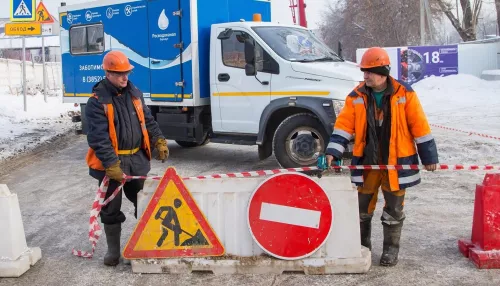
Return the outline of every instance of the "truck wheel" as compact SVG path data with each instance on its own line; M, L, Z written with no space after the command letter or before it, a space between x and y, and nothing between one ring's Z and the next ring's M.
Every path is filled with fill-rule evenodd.
M210 141L210 139L208 135L204 138L206 139L201 143L186 141L182 141L176 140L175 142L182 147L189 148L201 146L203 146L209 143Z
M329 138L320 121L313 115L306 113L299 113L291 116L285 119L278 127L274 135L273 142L273 150L277 160L283 168L305 167L315 165L317 161L317 157L316 153L322 153L326 148Z

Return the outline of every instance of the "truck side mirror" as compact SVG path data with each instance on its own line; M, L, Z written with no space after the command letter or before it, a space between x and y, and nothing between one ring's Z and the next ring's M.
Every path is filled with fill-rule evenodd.
M255 76L256 74L255 61L255 47L253 43L248 39L245 42L244 49L246 66L245 64L245 72L247 76Z
M245 66L245 72L247 76L255 76L256 74L256 70L255 65L251 64L248 64L248 62Z
M217 38L220 40L226 40L230 38L233 32L233 30L229 28L227 28L219 34Z
M245 41L244 51L245 55L245 60L247 64L255 65L255 47L253 43L249 40L248 39L246 40Z

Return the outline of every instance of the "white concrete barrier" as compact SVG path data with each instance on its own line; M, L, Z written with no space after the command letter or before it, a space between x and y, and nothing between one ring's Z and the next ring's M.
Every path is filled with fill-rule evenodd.
M202 212L219 238L226 251L224 259L219 258L212 260L208 258L150 259L132 260L132 272L149 273L182 273L198 270L209 270L219 273L280 273L284 271L303 271L307 273L318 273L324 274L339 273L364 273L368 271L371 265L371 252L360 244L360 237L357 192L353 189L349 177L333 177L311 178L320 185L327 194L333 207L333 219L331 232L326 242L323 246L310 256L299 260L291 261L280 260L264 255L264 251L253 240L247 221L248 202L253 192L267 177L194 180L183 181ZM143 214L160 181L147 180L143 189L138 195L138 219ZM248 260L242 263L233 259L238 258L261 257L266 258L259 263L258 259ZM189 263L188 267L182 263Z
M0 277L18 277L25 273L33 265L41 258L41 249L37 247L33 248L28 248L27 246L21 214L17 194L11 194L6 184L0 184L0 229L3 233L0 236Z

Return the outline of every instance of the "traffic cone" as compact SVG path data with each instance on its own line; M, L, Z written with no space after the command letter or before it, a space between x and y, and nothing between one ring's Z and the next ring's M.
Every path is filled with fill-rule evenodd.
M476 186L473 222L471 240L463 239L458 241L458 246L460 251L464 256L469 258L479 269L496 269L500 268L500 173L495 174L486 174L483 183Z
M17 195L10 192L6 184L0 184L0 231L3 233L0 236L0 277L18 277L25 273L34 264L41 259L41 248L28 248L26 241L22 219L19 205Z

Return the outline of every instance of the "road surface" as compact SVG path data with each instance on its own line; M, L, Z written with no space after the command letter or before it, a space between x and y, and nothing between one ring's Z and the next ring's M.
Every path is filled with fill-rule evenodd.
M343 275L309 276L302 274L264 275L216 275L204 273L196 273L189 275L159 275L133 274L129 266L106 267L101 263L105 252L105 236L101 237L93 260L72 256L71 249L91 250L87 235L88 229L89 210L98 183L89 176L85 160L87 146L84 136L68 135L30 155L24 155L13 162L1 163L0 182L8 185L11 191L18 194L28 246L42 248L42 259L20 278L0 279L0 285L70 285L74 286L87 285L264 285L474 285L500 285L500 270L479 270L458 252L457 239L470 238L475 185L483 180L484 172L466 172L458 174L448 171L431 173L423 172L423 184L408 190L405 207L406 215L401 243L400 262L395 268L385 268L378 266L382 247L382 227L379 221L383 204L383 196L379 196L373 227L373 238L372 267L366 275ZM179 174L185 176L279 168L272 157L262 162L258 160L256 146L244 146L211 144L193 149L184 149L172 142L168 144L171 152L170 160L164 164L154 160L151 175L161 175L168 165L175 166ZM132 206L128 201L124 201L124 211L127 217L122 237L122 249L135 223ZM477 143L492 150L497 154L500 149L498 145ZM460 146L442 144L445 154L452 147L460 151ZM442 131L435 134L440 143L448 133ZM467 143L469 148L475 147Z

